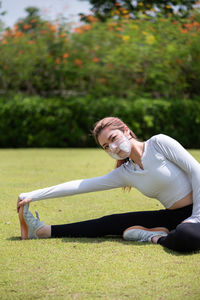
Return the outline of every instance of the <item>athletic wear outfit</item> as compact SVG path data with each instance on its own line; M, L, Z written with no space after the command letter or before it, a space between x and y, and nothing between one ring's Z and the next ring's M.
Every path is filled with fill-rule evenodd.
M103 190L128 186L135 187L148 197L157 199L163 204L166 209L158 211L140 212L111 215L98 219L70 224L52 226L52 237L80 236L85 237L94 237L108 235L121 235L126 228L136 225L141 225L149 228L160 226L168 228L170 231L169 236L160 238L158 242L168 248L180 251L192 251L200 249L200 164L175 140L163 134L159 134L151 138L145 142L145 146L141 161L144 169L143 170L136 164L129 160L121 166L104 176L80 180L76 180L27 193L20 194L20 200L30 198L34 201L45 199ZM168 208L191 192L193 192L193 204L176 210L169 210ZM186 219L191 223L179 224Z

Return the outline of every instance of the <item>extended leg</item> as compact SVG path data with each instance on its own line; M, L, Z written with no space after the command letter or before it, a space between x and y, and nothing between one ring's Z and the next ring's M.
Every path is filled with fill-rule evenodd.
M34 232L35 237L41 238L56 237L100 237L108 235L118 235L122 236L123 231L130 226L139 225L150 228L155 227L165 227L171 230L175 228L178 224L191 215L192 210L192 206L188 206L188 207L175 210L166 210L134 212L124 213L120 214L116 214L105 216L101 218L80 222L73 223L69 224L59 225L44 225L40 226L41 222L37 221L27 209L27 214L28 218L26 218L26 215L23 215L23 220L25 216L25 222L30 231L30 230ZM21 229L23 226L23 222L19 221L21 222ZM34 224L34 228L32 228L32 224Z
M192 209L192 205L187 207L175 210L165 210L151 211L133 212L118 214L109 215L101 218L80 222L76 223L60 225L55 225L51 226L51 237L98 237L109 235L118 235L122 236L124 230L130 226L139 225L150 228L155 227L165 227L169 230L176 228L176 226L189 216L191 215Z

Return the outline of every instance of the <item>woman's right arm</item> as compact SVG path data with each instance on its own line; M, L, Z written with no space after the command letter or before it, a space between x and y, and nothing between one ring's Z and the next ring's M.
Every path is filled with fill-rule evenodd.
M71 181L57 185L45 188L32 191L33 192L22 193L19 195L18 200L17 208L19 211L19 207L24 205L32 201L36 201L44 199L61 197L66 196L97 191L101 191L116 188L125 186L126 184L124 181L122 174L122 170L123 166L122 166L103 176L86 179L76 180Z

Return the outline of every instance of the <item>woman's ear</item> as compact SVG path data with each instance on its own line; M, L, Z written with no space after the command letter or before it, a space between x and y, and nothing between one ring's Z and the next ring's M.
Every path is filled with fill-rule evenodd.
M124 135L129 136L130 134L130 130L127 125L126 127L125 125L124 130Z

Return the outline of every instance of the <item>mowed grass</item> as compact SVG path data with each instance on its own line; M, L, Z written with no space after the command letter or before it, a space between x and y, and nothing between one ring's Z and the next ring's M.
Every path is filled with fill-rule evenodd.
M113 299L157 299L161 300L200 299L200 253L190 254L181 254L165 249L160 245L126 242L119 238L95 238L91 239L79 238L45 239L20 241L20 235L18 217L16 213L16 200L19 193L57 184L74 179L87 178L102 175L112 170L114 161L99 149L35 149L5 150L0 150L0 176L1 194L0 201L1 207L0 230L0 299ZM158 201L147 198L134 189L129 193L125 193L120 189L91 193L55 199L50 199L32 203L30 208L39 212L41 220L48 224L60 224L100 217L108 214L132 211L161 209L161 205ZM200 161L200 151L194 150L190 152Z

